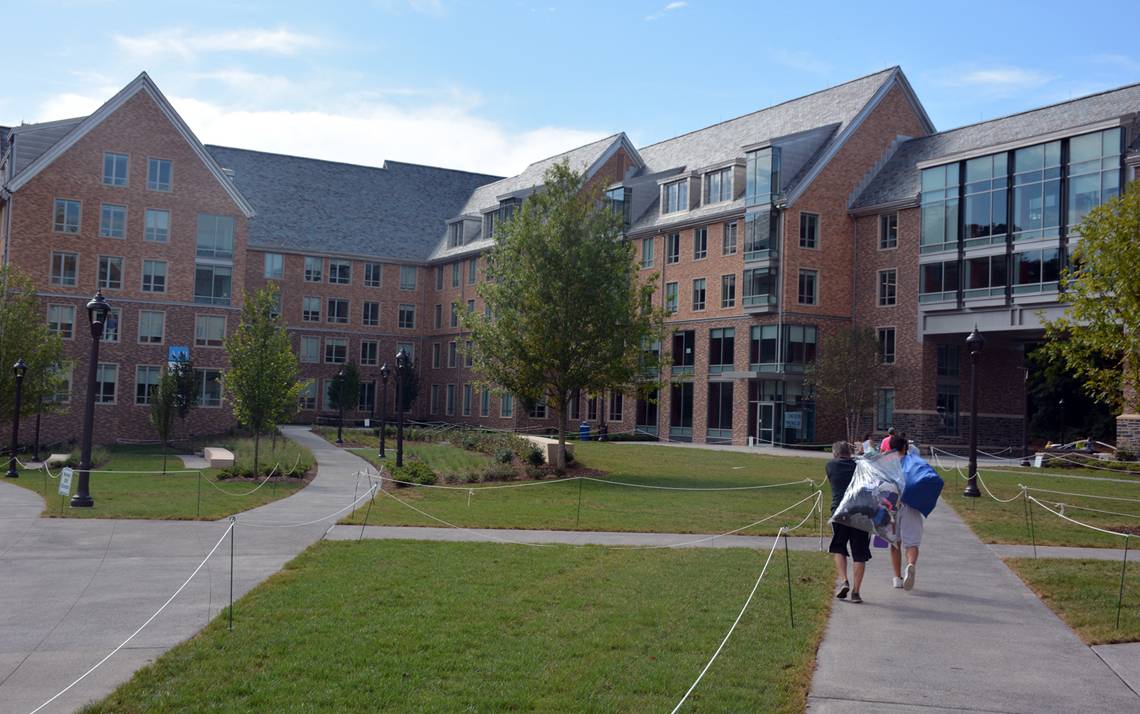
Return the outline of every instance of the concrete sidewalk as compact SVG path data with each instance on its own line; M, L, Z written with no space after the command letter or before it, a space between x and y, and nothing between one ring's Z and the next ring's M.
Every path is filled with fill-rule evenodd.
M915 589L910 592L891 588L889 557L876 549L863 587L864 605L836 602L820 651L809 697L808 711L817 714L860 711L895 712L1029 712L1140 711L1140 697L1122 681L1131 666L1140 665L1133 649L1121 650L1118 675L1043 604L1002 562L996 553L975 537L952 510L944 505L928 519ZM1140 680L1139 671L1130 674L1132 682Z
M0 484L0 603L0 712L29 712L65 687L116 647L170 597L226 531L228 519L219 522L131 521L38 518L44 504L37 494L9 484ZM354 476L366 463L300 427L285 428L286 435L312 449L319 463L317 479L295 495L238 515L235 533L234 594L235 600L323 535L337 517L318 520L350 505L358 485L362 494L368 485ZM224 542L202 571L154 622L94 673L42 711L67 713L110 692L139 668L204 627L229 601L229 544ZM92 478L92 493L99 505L98 475ZM300 527L265 527L317 521Z

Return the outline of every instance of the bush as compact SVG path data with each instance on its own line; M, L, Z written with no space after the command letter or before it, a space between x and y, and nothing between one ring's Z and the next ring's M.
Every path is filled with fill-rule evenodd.
M420 485L431 485L436 483L438 477L427 464L419 461L410 461L402 467L392 467L392 478L397 480Z
M1136 461L1136 454L1128 448L1118 448L1115 454L1117 461Z
M106 447L93 447L91 454L91 469L97 469L102 468L108 465L111 461L111 453ZM79 467L81 460L81 454L79 449L75 449L70 454L64 465L74 469ZM172 465L171 468L177 468Z
M545 458L541 450L536 446L531 446L525 458L526 462L532 466L540 466L545 463Z
M529 478L536 480L542 480L546 474L545 468L531 464L526 467L526 473Z
M496 461L501 464L508 464L512 462L514 458L514 454L512 450L508 448L498 449L495 455Z
M478 483L480 480L480 474L475 471L470 471L465 474L465 479L467 483Z
M565 461L567 465L573 464L576 460L572 449L567 448L565 451Z
M517 476L517 472L513 466L505 464L492 464L484 471L483 480L488 481L509 481L514 480Z
M472 451L476 450L479 445L479 439L477 435L473 433L465 433L462 438L462 447L466 450Z
M444 479L445 483L450 484L459 484L461 481L461 477L457 474L447 474Z

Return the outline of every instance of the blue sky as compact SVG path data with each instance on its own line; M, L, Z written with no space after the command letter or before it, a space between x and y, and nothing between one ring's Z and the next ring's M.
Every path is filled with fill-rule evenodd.
M902 66L937 127L944 129L1140 81L1140 46L1135 39L1133 2L1063 3L837 3L797 3L642 0L619 2L424 0L225 2L164 3L105 0L43 0L7 9L3 30L11 46L4 90L0 91L0 124L41 121L88 113L144 69L149 72L204 142L368 164L394 159L495 173L515 173L533 161L619 130L641 146L897 64Z

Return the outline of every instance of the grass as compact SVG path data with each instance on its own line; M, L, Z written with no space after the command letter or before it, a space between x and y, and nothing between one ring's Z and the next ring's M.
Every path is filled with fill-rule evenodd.
M998 472L983 468L978 470L982 480L996 498L1007 499L1019 493L1019 483L1034 488L1083 495L1073 496L1030 490L1030 494L1056 511L1058 501L1066 504L1065 515L1095 526L1111 530L1140 529L1140 479L1129 475L1081 469L1063 471L1011 468ZM967 499L961 496L964 483L952 468L941 471L946 481L944 498L984 542L1026 544L1032 543L1023 500L1019 498L1004 504L996 502L983 489L981 498ZM1099 533L1064 520L1031 503L1033 533L1037 543L1045 545L1099 547L1121 547L1121 537ZM1136 499L1136 502L1106 500L1098 497ZM1114 512L1110 514L1081 510L1085 508Z
M234 632L227 632L224 612L199 635L168 652L87 712L268 711L431 711L668 712L686 692L732 624L768 554L741 549L636 551L564 546L533 548L495 544L368 541L361 543L318 543L236 604ZM777 552L756 596L734 634L690 698L685 711L803 712L818 642L822 636L831 601L830 561L816 553L791 553L796 628L790 628L783 554Z
M257 484L249 480L219 480L220 470L205 469L200 480L198 472L162 474L162 453L158 446L115 446L110 449L109 461L90 475L90 490L95 502L94 508L70 508L69 499L58 495L59 481L49 478L43 470L21 470L20 479L5 480L45 496L44 516L82 518L190 519L213 520L256 507L293 494L307 483L299 478L275 479L253 493L249 493ZM298 473L304 473L306 464L315 463L309 450L283 438L277 439L277 450L272 450L272 439L262 438L260 457L263 464L282 463L281 471L286 471L298 462ZM239 461L252 461L252 439L240 439L227 442ZM185 470L177 456L170 455L167 464L168 472ZM102 469L113 472L142 471L148 473L101 473ZM77 488L77 473L72 480L71 493Z
M1124 595L1120 616L1120 627L1116 628L1116 605L1119 592L1122 562L1063 559L1010 559L1006 561L1052 610L1089 645L1140 641L1140 564L1130 562L1125 579Z
M492 462L491 458L484 454L445 444L404 441L404 459L413 459L425 462L442 480L451 475L462 478L471 473L482 474ZM387 458L382 460L377 457L377 448L354 448L349 450L367 460L375 466L395 464L395 445L386 446Z
M474 484L455 490L410 487L395 489L394 495L439 518L466 527L701 533L720 533L739 528L785 508L816 490L805 482L777 488L712 492L656 490L569 479L511 488L487 488L496 484ZM748 486L792 482L812 478L818 483L823 476L824 460L765 456L743 453L629 444L586 442L575 445L576 460L583 466L603 473L602 478L636 484L686 488ZM440 525L390 498L377 498L368 515L369 525ZM807 501L779 518L740 532L753 535L774 533L782 525L798 522L813 505ZM362 524L367 509L359 509L345 522ZM815 533L814 517L799 533L805 535Z

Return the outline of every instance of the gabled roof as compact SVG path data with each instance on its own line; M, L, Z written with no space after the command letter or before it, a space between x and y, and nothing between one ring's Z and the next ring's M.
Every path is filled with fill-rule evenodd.
M1024 141L1133 115L1140 111L1140 83L977 123L907 141L900 146L868 185L851 204L851 210L857 210L914 202L920 190L921 171L918 164L989 147L997 147L1007 143Z
M258 216L249 222L249 245L254 248L364 256L411 262L424 262L437 244L446 220L454 215L477 187L495 181L498 177L387 160L380 168L210 145L206 148L217 164L234 173L231 179L257 210Z
M29 133L33 146L28 155L36 152L35 145L43 146L36 155L21 166L16 164L16 172L7 187L11 191L17 191L35 176L139 92L146 92L156 103L162 112L187 142L241 211L248 217L255 215L253 209L241 194L225 176L219 167L184 121L146 73L142 73L89 116L76 120L65 120L31 126ZM16 143L17 153L21 153L21 132L17 131Z
M80 123L85 117L79 117L48 122L25 124L11 128L9 135L14 139L11 176L18 176L32 162L57 143Z

